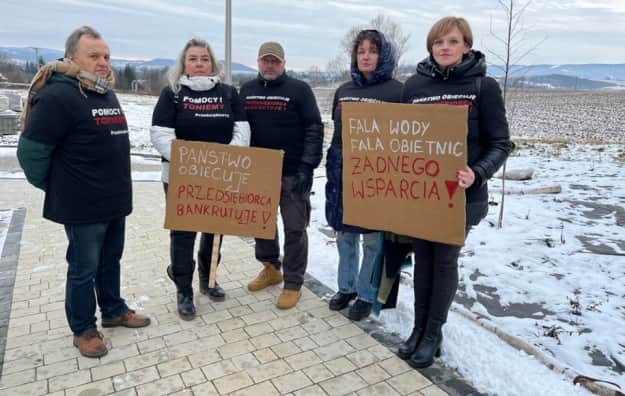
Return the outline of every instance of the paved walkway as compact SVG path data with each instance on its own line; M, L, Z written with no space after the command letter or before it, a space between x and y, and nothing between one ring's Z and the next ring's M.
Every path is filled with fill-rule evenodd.
M130 305L151 316L153 325L142 329L102 329L109 347L109 354L99 359L83 358L72 345L72 337L65 319L64 300L66 238L62 226L41 219L43 193L29 186L22 180L1 180L0 208L26 208L26 214L21 239L0 383L0 395L96 395L105 394L128 395L280 395L442 395L446 394L417 371L413 370L388 349L342 315L329 310L326 302L305 287L298 307L284 312L273 305L280 290L278 286L254 293L248 292L245 285L260 269L249 243L239 237L225 237L223 249L223 262L218 271L218 280L227 292L227 301L214 303L204 296L196 294L198 317L188 323L177 318L174 286L164 274L168 259L168 231L163 228L164 200L160 183L134 183L135 210L127 221L126 247L122 263L122 293Z

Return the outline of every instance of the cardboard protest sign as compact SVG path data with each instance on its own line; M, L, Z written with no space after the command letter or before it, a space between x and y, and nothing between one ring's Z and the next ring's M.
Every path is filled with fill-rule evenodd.
M456 172L465 168L466 162L467 108L463 106L424 104L419 105L382 103L342 103L343 176L343 222L375 230L383 230L433 241L457 245L464 245L465 209L465 197L463 189L458 187Z
M167 197L165 228L170 229L255 237L273 240L276 230L277 211L280 195L283 152L276 150L233 146L214 143L174 140L172 144L168 192Z

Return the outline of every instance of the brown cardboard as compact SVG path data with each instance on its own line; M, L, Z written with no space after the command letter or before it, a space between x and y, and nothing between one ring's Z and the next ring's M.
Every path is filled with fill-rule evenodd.
M465 195L457 183L456 172L466 167L467 107L435 104L347 103L342 103L343 177L343 222L375 230L383 230L433 241L457 245L464 245L465 213Z
M277 211L280 195L283 151L180 140L174 140L172 144L170 169L165 222L165 228L172 229L273 239L276 231Z

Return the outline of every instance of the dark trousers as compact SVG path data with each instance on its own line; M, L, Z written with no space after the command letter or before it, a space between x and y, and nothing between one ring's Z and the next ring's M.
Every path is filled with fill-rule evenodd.
M170 230L170 257L173 275L177 290L185 295L193 295L192 283L195 266L195 262L193 258L194 246L197 232L191 231ZM214 238L214 234L206 233L201 233L200 244L198 252L198 272L200 283L208 283L211 265L212 251ZM218 259L218 264L221 260L221 253L220 253L223 236L220 235ZM164 182L164 188L166 194L167 192L168 184Z
M265 239L256 239L255 250L256 259L262 262L269 262L279 269L282 265L284 284L285 289L299 290L303 283L307 265L308 253L308 238L306 229L309 225L311 212L310 193L299 194L293 191L294 181L294 176L283 176L280 200L280 211L284 227L284 255L283 262L280 261L280 248L277 230L275 238L271 240Z
M66 285L65 308L67 320L74 335L79 335L88 330L96 329L96 299L101 311L102 319L111 319L125 313L129 309L120 295L120 261L123 253L125 233L125 216L107 222L90 224L71 224L65 225L65 231L69 242L66 254L68 265Z
M458 259L462 247L419 239L412 239L412 244L415 260L413 276L415 301L415 321L428 318L442 323L446 322L448 313L456 293L459 279L458 272ZM486 202L466 203L466 219L465 240L471 228L479 223L486 215L488 211L488 206Z
M455 295L458 285L458 256L462 247L413 238L412 244L415 257L415 262L413 275L415 302L415 319L422 320L427 317L442 323L446 322L448 312Z

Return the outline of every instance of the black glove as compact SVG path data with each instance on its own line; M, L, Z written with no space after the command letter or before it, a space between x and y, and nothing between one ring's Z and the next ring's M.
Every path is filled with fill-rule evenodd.
M293 191L300 194L303 194L311 191L313 180L313 169L310 165L306 164L302 164L298 169L295 175L295 179Z

